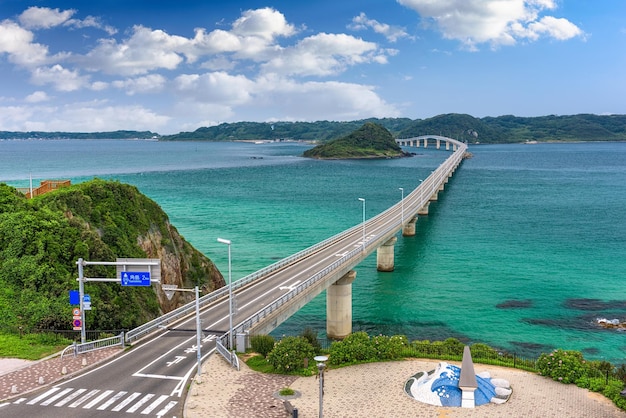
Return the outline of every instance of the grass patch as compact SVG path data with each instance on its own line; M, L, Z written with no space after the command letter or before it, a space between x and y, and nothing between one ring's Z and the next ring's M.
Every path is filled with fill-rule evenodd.
M256 355L249 358L245 361L248 366L253 370L258 372L267 373L273 373L274 371L272 365L268 362L266 358L261 355Z
M55 334L26 334L22 336L10 334L0 334L0 357L9 358L15 358L27 360L38 360L45 357L60 351L73 342Z

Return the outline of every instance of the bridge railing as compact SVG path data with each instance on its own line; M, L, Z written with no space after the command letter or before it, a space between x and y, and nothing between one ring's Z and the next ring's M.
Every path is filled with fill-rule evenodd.
M324 247L361 228L360 223L316 244L246 276L232 283L232 290L236 290L304 258ZM459 141L447 139L458 145L458 149L435 170L413 191L406 197L419 195L423 198L417 203L418 209L423 206L437 190L445 177L449 176L449 172L459 164L462 159L467 146ZM153 332L162 329L167 325L174 323L190 315L195 313L195 302L191 302L127 332L126 337L126 342L131 343ZM199 303L201 308L228 296L228 285L201 297ZM399 202L393 206L373 217L367 222L373 222L387 215L389 211L396 210L401 203ZM366 247L373 243L366 243ZM305 283L301 283L295 290ZM362 250L358 249L357 254ZM293 292L289 292L286 296Z
M272 314L283 306L334 271L342 267L362 253L362 248L356 248L302 282L289 292L241 322L233 328L234 335L243 333ZM455 140L459 146L456 152L434 171L413 191L408 195L423 196L414 206L416 211L426 203L450 174L461 162L467 146ZM380 241L397 232L401 225L391 222L388 227L379 234L379 238L365 243L365 251L372 247L376 248L380 245ZM400 202L375 216L368 221L372 223L385 216L391 211L398 210ZM342 236L362 227L358 225L332 237L330 240L340 239ZM220 337L222 344L227 346L228 340L228 332Z

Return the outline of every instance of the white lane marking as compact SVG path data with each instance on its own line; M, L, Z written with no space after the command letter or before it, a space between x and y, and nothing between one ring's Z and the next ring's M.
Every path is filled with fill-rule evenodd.
M148 374L137 373L133 374L133 377L141 377L158 379L171 380L182 380L183 378L184 377L176 376L166 375Z
M185 375L174 389L170 394L170 396L174 396L181 397L185 386L185 382L190 378L191 374L197 370L197 365L195 364L190 367ZM201 362L216 351L215 347L207 352L209 353L203 354L201 358Z
M53 406L58 407L59 407L63 406L79 396L83 393L88 389L80 389L75 392L71 394Z
M112 393L113 393L113 390L106 390L93 400L83 407L83 409L90 409L99 403L107 397Z
M158 412L156 416L158 417L162 417L163 416L179 402L176 401L170 401L165 407Z
M287 290L292 291L301 281L302 280L297 280L292 284L288 286L281 286L280 285L279 290Z
M74 408L75 408L79 406L84 402L86 401L101 391L98 389L94 389L89 392L67 407Z
M21 398L17 399L17 400L12 403L14 404L20 404L27 400L27 398Z
M57 391L61 389L58 387L56 387L51 389L39 396L35 398L28 402L26 403L29 405L33 405L44 399Z
M168 395L161 395L146 408L140 413L146 415L152 412L155 408L169 397Z
M129 404L135 399L141 395L141 393L137 392L135 392L114 408L113 407L112 412L118 412L120 411Z
M69 392L73 390L73 388L67 388L48 399L40 404L41 406L45 406L49 405L65 395Z
M130 408L125 412L129 413L134 413L153 397L156 396L153 394L147 394Z
M125 391L121 391L111 398L105 403L96 409L98 410L104 410L116 402L128 392Z
M148 375L142 375L142 371L146 369L155 363L159 361L170 354L172 352L179 349L182 346L187 344L191 341L194 341L196 338L196 336L192 336L163 354L152 361L142 368L140 369L131 376L136 377L144 377Z

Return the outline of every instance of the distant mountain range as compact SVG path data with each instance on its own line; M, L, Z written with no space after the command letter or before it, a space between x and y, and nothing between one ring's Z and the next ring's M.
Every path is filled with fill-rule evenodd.
M383 126L396 137L403 138L428 134L445 136L470 143L516 143L530 141L546 142L551 141L626 141L626 115L601 115L585 114L561 116L552 115L537 117L518 117L510 115L495 117L476 118L466 114L443 114L431 118L414 120L406 118L374 118L345 122L320 121L314 122L249 122L224 123L216 126L198 128L194 131L162 136L154 132L123 131L90 133L40 132L0 132L0 139L140 139L221 141L244 140L298 140L313 141L322 143L345 136L358 129L367 122L372 122Z

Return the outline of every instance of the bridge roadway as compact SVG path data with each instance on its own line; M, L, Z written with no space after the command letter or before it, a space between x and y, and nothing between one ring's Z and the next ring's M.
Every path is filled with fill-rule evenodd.
M4 417L98 417L133 416L182 417L186 387L197 366L197 354L194 311L192 303L181 311L185 316L181 319L166 316L128 334L137 339L131 348L110 362L79 376L22 396L0 403L0 414ZM236 308L233 320L235 334L268 332L294 312L350 270L414 219L419 210L437 195L462 160L467 145L447 138L454 144L457 150L414 190L394 206L365 222L365 242L363 242L363 224L359 224L327 240L234 283L232 287ZM228 294L221 288L213 294L204 296L201 317L203 332L201 350L203 360L215 351L216 339L226 344L229 325Z

